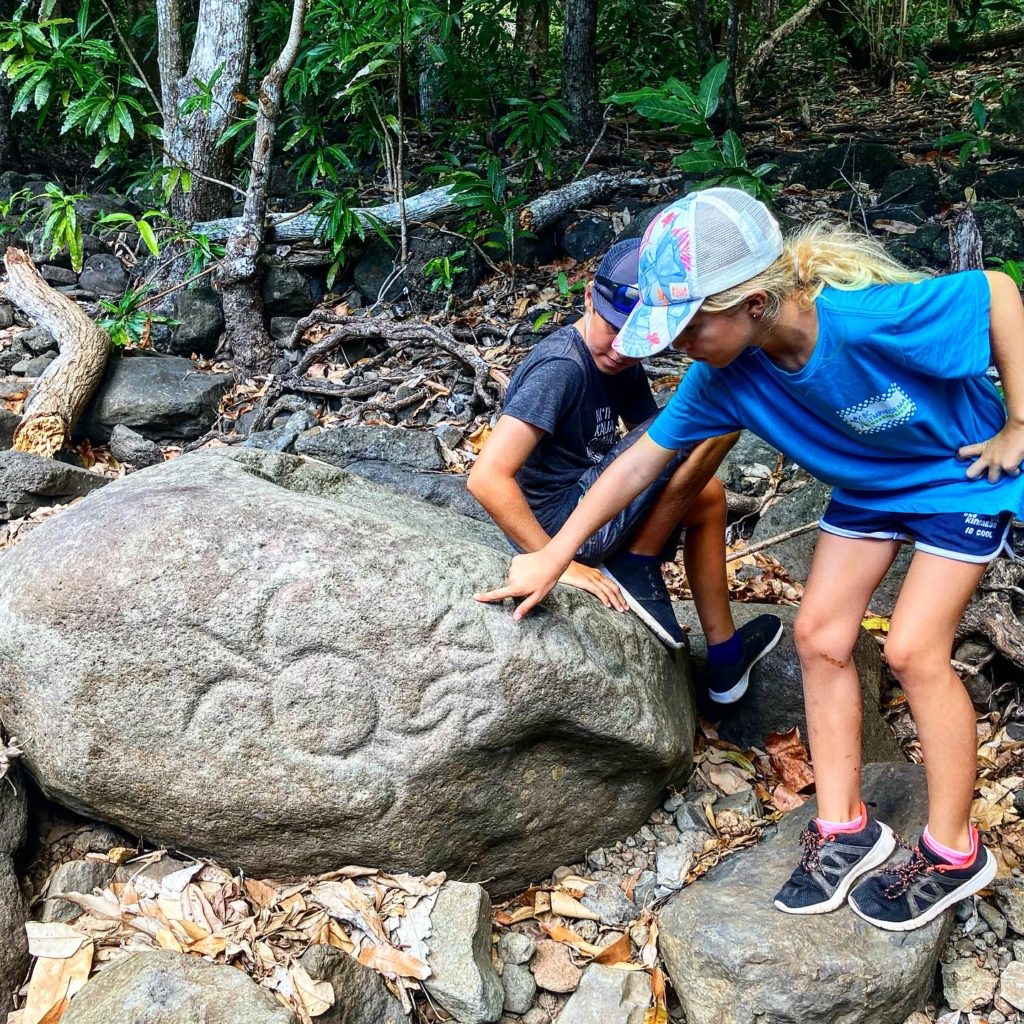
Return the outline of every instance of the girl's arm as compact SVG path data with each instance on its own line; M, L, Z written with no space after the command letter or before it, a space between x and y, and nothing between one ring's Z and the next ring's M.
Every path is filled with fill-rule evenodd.
M513 614L515 619L521 619L551 591L583 542L621 511L639 494L655 480L677 453L673 450L662 447L645 434L621 455L600 475L560 530L545 546L533 553L516 556L510 563L507 586L489 592L474 595L478 601L495 602L508 598L526 597Z
M963 446L958 451L958 457L976 459L966 471L969 478L976 479L987 473L989 482L996 483L1003 473L1019 476L1024 458L1024 308L1019 291L1010 277L998 271L985 271L990 287L990 331L992 358L1000 373L1007 410L1007 422L1000 432L985 442Z

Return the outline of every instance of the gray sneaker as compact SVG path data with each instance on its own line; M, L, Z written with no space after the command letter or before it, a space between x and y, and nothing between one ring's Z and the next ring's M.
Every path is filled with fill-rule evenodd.
M774 905L783 912L803 915L825 913L839 908L858 879L885 861L895 849L896 841L892 828L869 817L864 828L856 832L842 832L823 837L813 819L799 838L805 849L800 863L775 897Z

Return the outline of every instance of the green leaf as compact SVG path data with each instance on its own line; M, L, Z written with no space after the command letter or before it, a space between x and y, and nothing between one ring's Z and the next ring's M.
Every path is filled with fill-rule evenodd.
M704 121L701 120L687 104L675 97L658 94L657 96L642 101L636 104L636 109L639 114L652 120L659 121L672 125L682 132L707 134L708 130Z
M972 104L971 111L973 119L980 129L984 129L987 119L987 112L984 103L980 97L976 97Z
M695 173L705 173L709 171L720 169L724 166L721 155L716 151L700 151L691 149L675 157L673 164L686 172Z
M554 314L554 310L546 310L539 315L534 321L531 328L535 331L537 330L551 319Z
M728 61L722 61L717 64L705 75L700 84L697 99L698 113L706 120L715 112L719 103L720 92L728 73L729 66Z
M34 96L34 103L37 109L42 109L45 105L50 95L51 89L51 81L47 78L43 78L38 83L35 89Z
M746 158L744 148L739 137L733 130L729 129L724 134L721 145L722 153L726 164L732 167L746 168Z
M124 129L129 138L134 139L135 135L135 128L134 123L124 102L118 101L115 105L115 114L119 122Z
M159 256L159 245L155 234L151 225L146 220L138 220L136 223L140 236L152 255Z

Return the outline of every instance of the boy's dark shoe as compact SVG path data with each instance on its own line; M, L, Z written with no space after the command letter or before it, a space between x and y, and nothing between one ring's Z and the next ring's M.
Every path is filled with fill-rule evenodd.
M747 691L750 673L754 665L777 645L783 633L783 622L778 616L764 613L737 629L742 644L743 654L739 661L732 665L707 666L703 677L711 700L717 704L731 704L740 700Z
M834 833L826 837L821 834L813 818L799 837L805 849L800 863L775 897L774 905L785 913L804 915L825 913L840 907L855 883L867 872L880 865L892 852L896 844L894 833L888 826L868 816L866 825L860 831Z
M912 850L910 859L889 871L864 880L850 895L850 906L859 917L880 928L893 931L910 931L927 924L956 903L982 889L995 877L997 866L994 855L978 841L974 860L962 868L946 863L923 840Z
M653 557L634 556L627 552L612 554L601 567L601 571L617 584L630 609L671 649L680 649L688 646L686 637L675 616L661 570L660 559Z

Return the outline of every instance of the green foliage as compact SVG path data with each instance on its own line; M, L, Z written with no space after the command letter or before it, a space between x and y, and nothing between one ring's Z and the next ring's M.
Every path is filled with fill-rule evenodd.
M586 281L584 280L573 282L570 286L567 276L564 271L559 271L556 281L560 295L564 298L568 298L577 293L585 291L586 287Z
M359 202L357 194L351 189L338 193L323 188L309 190L310 194L319 197L312 212L318 217L317 238L330 243L331 259L326 281L328 288L332 287L338 273L344 265L353 239L365 240L367 227L377 232L380 237L388 240L382 225L366 213L357 213Z
M440 173L442 181L452 185L456 204L460 209L459 231L489 249L512 252L518 232L516 226L516 210L526 197L511 189L510 180L503 170L501 158L486 154L482 156L483 172L457 166L453 167L436 167L429 169Z
M160 249L153 223L169 220L162 211L150 210L144 213L139 219L126 212L117 212L104 215L95 222L97 227L112 227L116 226L131 227L135 229L151 254L159 257Z
M606 102L621 105L631 105L638 114L653 121L670 126L680 133L700 137L709 137L713 134L707 123L718 108L721 90L728 72L728 62L722 61L714 66L703 78L695 93L689 86L672 77L659 89L649 87L630 92L616 93L610 96Z
M690 149L675 158L674 165L687 172L704 174L704 186L720 185L741 188L760 199L771 202L777 191L777 186L769 185L765 178L778 166L773 163L762 163L753 168L749 166L743 145L738 135L731 130L727 130L720 141L713 139L696 139Z
M459 250L451 254L432 258L425 263L423 270L423 277L430 281L430 288L433 293L443 287L446 291L451 292L456 276L466 271L459 263L459 259L465 255L465 250Z
M540 101L515 98L507 100L511 110L498 121L497 127L500 132L507 132L506 142L516 156L526 156L534 168L549 177L554 171L553 154L558 145L570 139L567 125L570 119L569 113L559 100L550 98Z
M987 261L996 269L1001 271L1009 276L1015 283L1018 289L1024 289L1024 263L1011 259L1003 259L996 257L989 257Z
M971 107L971 116L976 127L974 131L957 130L944 133L935 141L935 147L941 150L953 145L959 145L959 160L963 165L973 157L987 156L991 150L991 141L987 130L988 112L984 102L985 86L975 95Z
M138 289L128 290L120 300L112 301L101 299L100 304L105 314L99 317L97 321L110 336L112 347L123 348L139 344L148 337L152 323L171 324L178 323L172 318L148 312L142 308L149 285Z
M42 250L49 243L48 259L52 259L65 250L69 252L73 268L77 274L82 268L84 257L82 226L76 210L76 204L87 197L82 193L66 194L55 183L46 183L44 194L32 199L38 209L37 216L27 218L36 221L41 234L39 245Z

